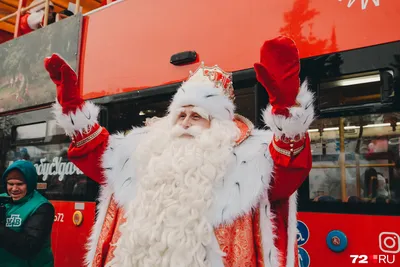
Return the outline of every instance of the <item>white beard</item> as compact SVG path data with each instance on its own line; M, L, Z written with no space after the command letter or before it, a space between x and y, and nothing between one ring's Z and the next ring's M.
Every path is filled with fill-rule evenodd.
M213 187L222 180L232 155L232 149L239 132L234 122L213 120L210 129L204 130L194 138L190 139L174 137L180 133L180 129L171 127L169 118L165 117L151 126L148 134L141 142L135 153L136 176L138 179L137 196L130 202L125 215L127 222L120 226L121 237L115 246L114 259L106 266L122 267L172 266L176 267L205 266L210 266L207 257L207 248L211 243L213 232L213 228L207 217L207 213L213 201ZM199 131L194 128L194 133Z

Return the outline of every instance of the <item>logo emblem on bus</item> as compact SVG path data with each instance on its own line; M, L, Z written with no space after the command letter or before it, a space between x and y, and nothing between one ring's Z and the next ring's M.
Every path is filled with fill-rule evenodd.
M331 240L333 245L338 246L339 246L341 242L340 243L340 238L337 236L333 236Z
M380 6L380 0L359 0L361 3L361 9L364 10L367 8L368 4L368 2L372 2L376 7ZM359 2L356 0L348 0L347 7L349 8L353 6L356 2ZM343 2L343 0L339 0L339 2Z
M75 211L73 215L73 222L75 226L80 226L82 223L83 219L83 215L81 211Z

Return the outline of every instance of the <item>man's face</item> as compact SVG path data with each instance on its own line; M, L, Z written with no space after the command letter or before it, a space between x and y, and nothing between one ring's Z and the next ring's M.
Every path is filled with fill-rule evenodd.
M7 191L11 198L15 201L22 199L27 193L27 187L26 183L25 183L20 180L24 180L22 173L17 170L14 170L10 171L6 178L7 182Z
M178 115L177 122L176 120L176 125L177 125L181 126L184 130L188 130L192 127L195 127L199 129L206 129L210 128L210 120L206 119L201 116L194 110L193 111L194 106L187 106L183 108L183 109ZM190 138L194 136L189 133L186 133L181 136L183 137Z

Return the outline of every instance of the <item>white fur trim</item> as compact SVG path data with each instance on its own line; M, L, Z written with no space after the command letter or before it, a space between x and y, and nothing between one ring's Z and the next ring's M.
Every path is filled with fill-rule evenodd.
M289 201L289 205L288 226L288 242L287 261L287 267L292 267L296 266L295 263L295 246L297 242L297 192L296 192L290 196Z
M97 218L92 230L90 237L86 246L88 250L85 259L86 266L91 266L94 259L98 241L107 210L110 202L111 196L114 192L114 198L119 206L128 202L135 197L136 185L136 180L132 177L131 168L124 168L130 165L128 161L137 145L138 141L137 135L144 132L146 128L134 128L126 137L121 133L115 134L110 136L108 146L103 155L102 160L102 167L104 170L107 183L106 185L102 186L99 199L99 204L97 210ZM132 150L126 148L131 146Z
M273 223L274 215L271 211L271 207L267 194L260 200L260 227L262 243L263 258L265 266L279 266L278 262L279 256L278 249L275 247L274 242L277 237L274 233L276 227Z
M129 134L125 136L122 133L111 135L109 139L109 143L107 148L103 155L102 162L102 166L105 171L105 175L107 178L107 182L111 187L113 192L115 192L114 197L117 203L121 206L128 204L136 195L136 187L137 181L135 176L134 178L135 170L135 166L132 159L137 146L140 142L140 135L146 133L147 129L145 127L141 128L133 128Z
M225 96L220 88L215 88L212 82L189 82L181 84L182 85L174 96L171 104L169 107L169 113L176 117L178 111L181 107L190 105L194 106L199 107L205 110L214 118L222 120L232 120L234 116L235 107L232 101L226 96Z
M225 255L227 254L220 250L220 247L217 239L216 238L215 233L213 233L212 238L212 242L210 246L207 246L207 256L212 267L224 267L223 258L221 257L227 256Z
M87 131L91 129L95 125L98 123L97 119L99 112L99 108L91 102L86 102L81 109L77 109L75 112L71 112L65 115L62 111L62 107L56 99L56 103L53 106L53 112L58 125L60 125L64 130L66 134L70 136L74 135L78 132L82 133L84 130Z
M304 135L308 129L314 118L313 94L308 90L308 84L306 80L301 86L298 94L296 99L300 106L298 107L294 107L288 108L291 116L287 118L281 115L274 115L271 113L272 107L270 104L263 112L263 119L266 125L280 138L284 133L286 137L292 138L299 134Z
M42 9L41 11L32 13L28 16L27 22L29 26L32 30L36 30L36 29L40 28L40 24L42 23L44 15L44 11Z
M99 204L97 207L97 216L96 221L92 228L90 236L86 245L87 251L84 264L88 267L92 266L96 251L99 238L101 231L107 212L109 204L111 199L112 193L110 186L106 185L101 187L100 192L99 200Z
M222 223L230 223L240 216L250 212L252 208L256 206L265 189L269 187L271 177L271 173L273 169L273 163L269 153L269 143L272 138L272 133L269 131L254 130L249 137L232 151L232 166L228 167L228 172L220 185L215 185L215 199L210 209L210 213L208 217L214 226L218 226Z

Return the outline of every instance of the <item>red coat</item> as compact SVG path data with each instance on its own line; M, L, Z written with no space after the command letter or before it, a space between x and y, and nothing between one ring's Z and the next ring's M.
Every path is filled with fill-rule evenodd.
M40 11L32 13L27 13L22 16L21 17L19 27L19 36L21 36L29 33L41 27L42 24L44 19L44 13L43 11Z
M28 18L30 15L31 14L27 13L22 16L21 17L19 27L19 36L24 35L33 31L33 29L31 29L28 23Z

